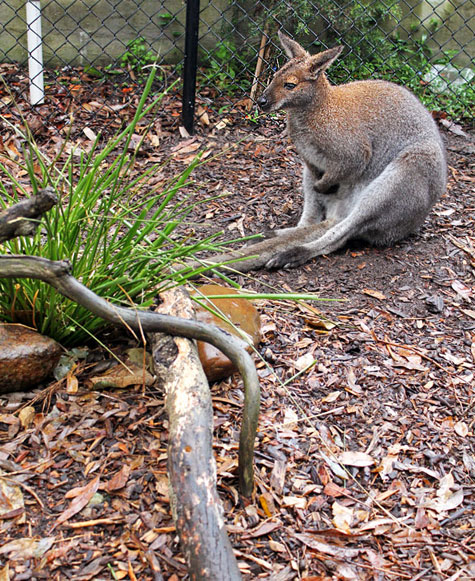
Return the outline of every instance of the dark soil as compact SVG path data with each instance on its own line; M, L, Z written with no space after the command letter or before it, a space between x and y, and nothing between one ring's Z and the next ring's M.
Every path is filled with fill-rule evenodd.
M250 503L243 503L237 492L237 442L240 424L241 380L237 375L212 387L215 416L215 446L219 485L228 531L245 579L360 580L466 580L475 578L475 484L474 405L475 330L474 141L443 130L449 156L449 187L418 234L388 249L353 245L293 270L253 273L252 277L233 277L246 288L261 292L310 292L332 301L317 302L259 301L263 337L258 365L263 397L256 454L256 493ZM26 511L2 517L4 542L22 539L25 545L0 548L0 579L105 579L188 579L170 512L166 476L167 427L161 393L153 388L97 391L89 383L92 361L76 369L77 384L62 381L32 395L2 396L0 466L9 476L0 483L17 483L24 496ZM200 149L213 153L195 172L193 190L197 200L229 192L227 196L198 207L189 228L203 235L222 230L226 239L296 223L301 208L300 165L279 120L251 125L231 111L226 118L211 118L209 127L184 140L172 131L163 131L159 151L144 152L144 165L148 156L172 157L166 172L175 173ZM55 528L55 520L71 506L70 489L90 484L99 474L101 498ZM26 552L27 539L45 539L50 543L44 552ZM17 417L26 404L34 408L34 420L22 424ZM109 483L119 474L123 485Z

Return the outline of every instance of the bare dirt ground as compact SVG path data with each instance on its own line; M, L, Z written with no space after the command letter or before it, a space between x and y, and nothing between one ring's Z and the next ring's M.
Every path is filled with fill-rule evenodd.
M419 234L391 248L352 246L291 271L262 272L234 279L251 290L311 292L334 301L300 303L260 301L263 340L257 361L262 389L262 407L256 451L256 490L251 502L242 502L237 491L237 449L242 395L239 375L212 386L218 484L228 531L245 580L461 580L475 579L475 419L474 192L474 140L444 131L449 158L449 187ZM0 580L188 579L170 511L166 473L167 425L161 392L156 389L93 390L90 381L107 355L92 349L70 380L45 386L32 394L1 396L0 437L0 502L11 507L1 517ZM172 155L165 171L176 172L200 149L212 152L194 174L193 194L198 199L225 193L225 197L198 207L189 228L205 233L222 230L226 239L296 222L302 204L299 189L300 165L279 121L245 124L231 113L215 119L195 136L184 140L175 132L163 129L159 146L144 152L143 158ZM124 339L111 334L109 344L120 357L124 354Z

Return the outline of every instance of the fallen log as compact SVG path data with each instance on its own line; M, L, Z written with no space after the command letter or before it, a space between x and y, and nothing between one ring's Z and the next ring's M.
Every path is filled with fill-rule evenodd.
M168 469L171 491L170 496L172 511L183 552L188 562L190 578L194 580L216 580L229 581L240 580L241 576L224 525L223 512L216 489L216 466L212 451L212 436L213 416L209 386L198 356L196 345L188 339L152 332L149 336L152 349L155 372L166 395L166 408L169 420L168 457ZM163 301L157 311L161 313L169 313L184 319L191 319L194 315L191 301L184 289L176 288L160 295Z

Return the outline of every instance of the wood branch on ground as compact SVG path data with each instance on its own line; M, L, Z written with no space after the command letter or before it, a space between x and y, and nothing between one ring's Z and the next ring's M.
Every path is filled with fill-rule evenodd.
M0 243L18 236L33 235L37 228L40 217L57 203L57 196L51 188L45 188L34 195L4 210L0 211Z
M171 491L170 497L173 516L180 539L182 550L188 561L190 578L194 580L215 580L232 581L242 579L225 529L223 512L216 488L216 465L212 451L212 436L213 416L209 386L200 362L195 344L191 340L158 333L150 334L155 372L166 395L166 407L169 419L168 469ZM180 288L175 288L161 295L163 302L157 310L161 313L169 313L188 320L193 317L192 303L186 292Z
M159 332L208 342L223 352L236 366L243 378L245 398L239 448L239 472L241 493L247 497L251 496L254 484L253 466L254 448L260 402L260 392L258 376L252 359L240 339L217 327L193 320L188 320L169 315L144 312L112 304L100 297L83 285L71 275L71 267L68 261L53 261L39 257L11 255L0 255L0 278L30 278L42 280L64 295L103 319L114 324L123 325L137 331ZM18 234L10 234L10 239Z

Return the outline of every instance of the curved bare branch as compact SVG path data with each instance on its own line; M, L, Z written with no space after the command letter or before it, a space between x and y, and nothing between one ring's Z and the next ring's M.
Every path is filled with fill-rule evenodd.
M112 323L120 325L124 324L135 330L157 331L207 342L219 349L235 364L243 378L245 397L239 447L239 473L241 493L247 497L251 495L253 488L253 455L260 401L260 391L257 373L251 357L243 347L241 341L215 326L177 317L132 309L111 304L94 293L71 275L71 267L69 261L52 261L39 257L8 255L0 257L0 278L31 278L41 280L52 286L62 294L86 308L96 315Z

